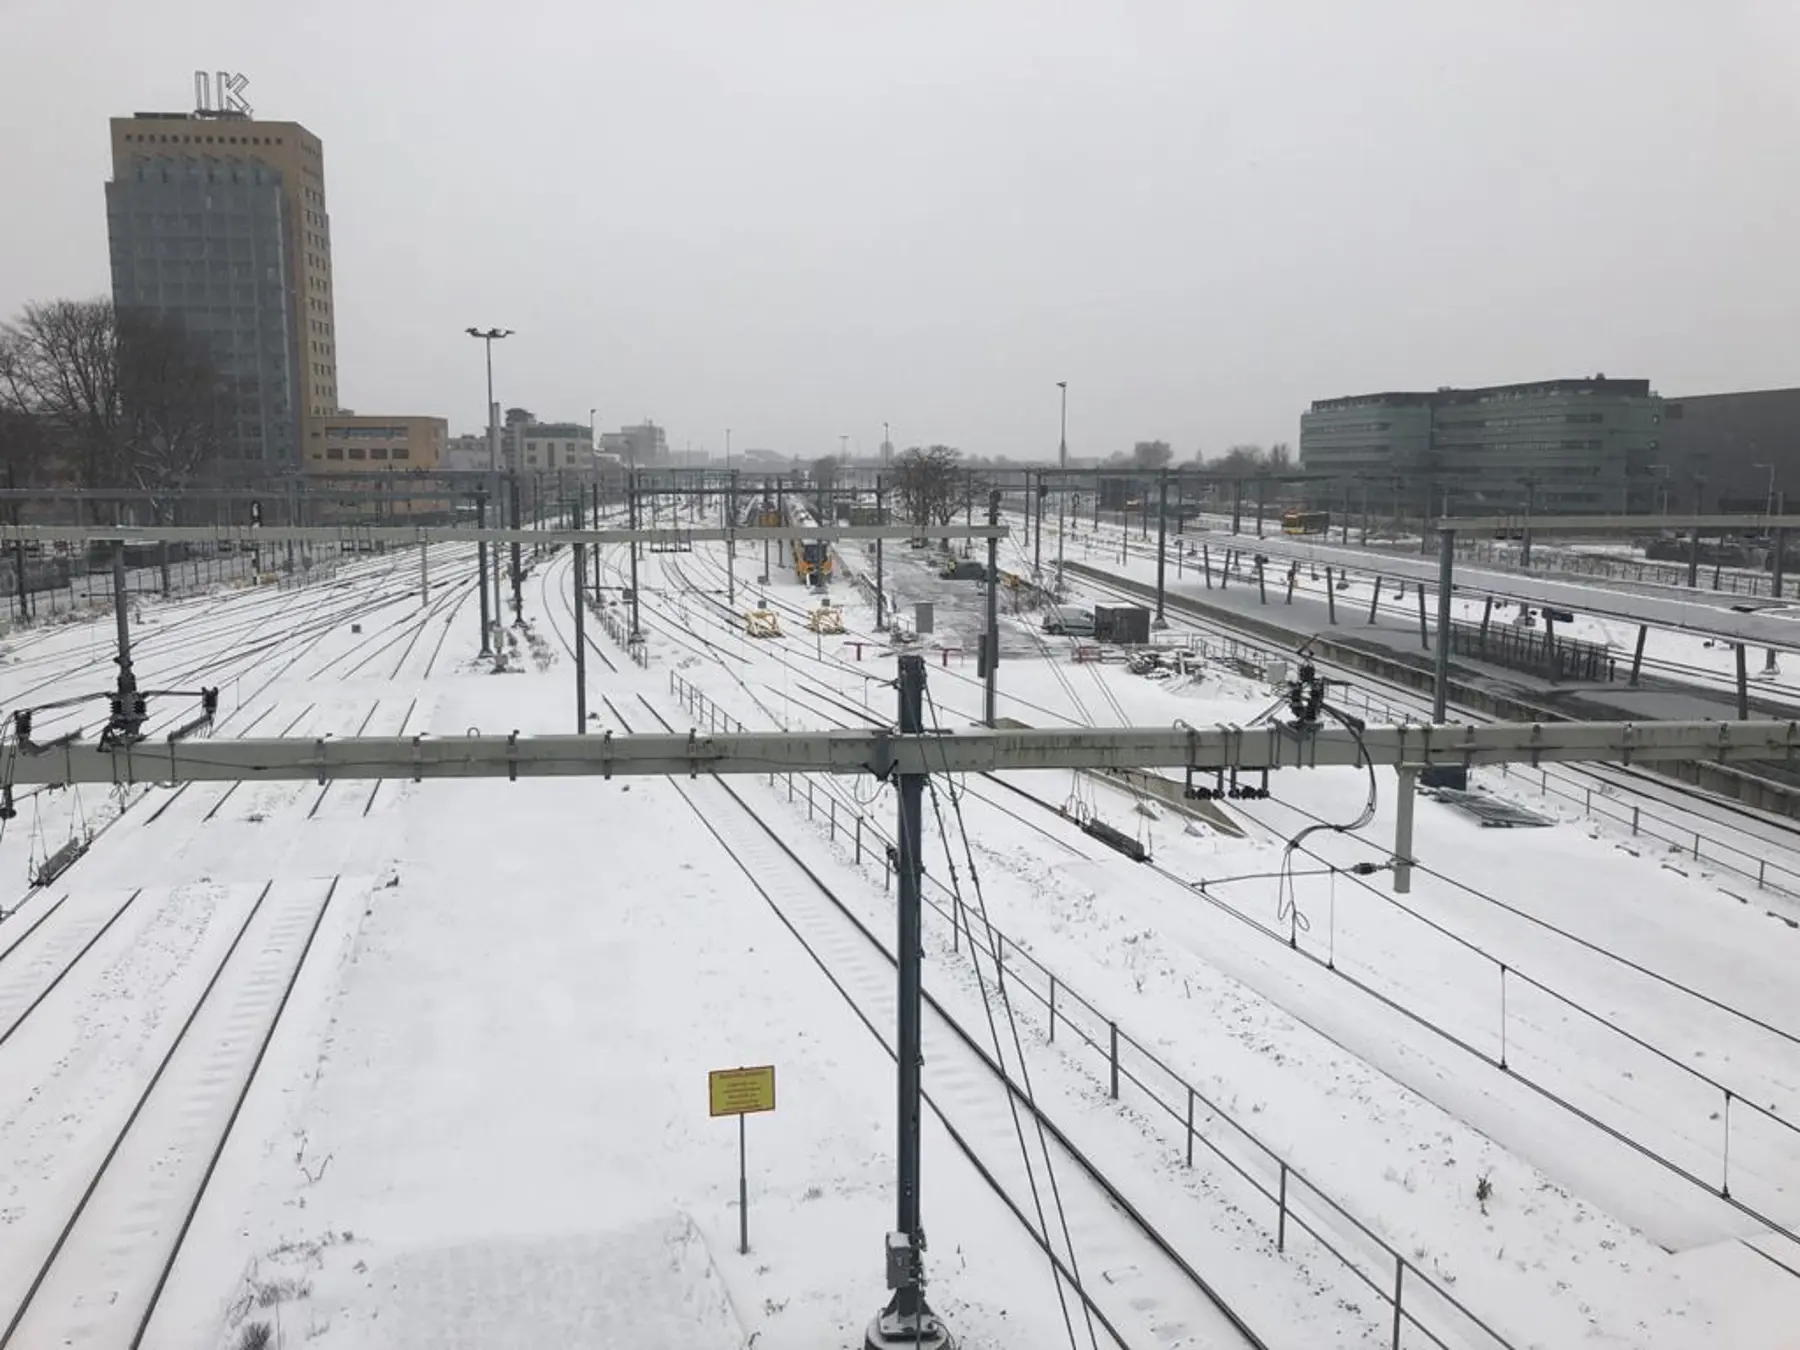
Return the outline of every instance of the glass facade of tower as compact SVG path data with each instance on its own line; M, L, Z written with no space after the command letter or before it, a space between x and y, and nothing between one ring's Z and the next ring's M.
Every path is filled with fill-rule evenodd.
M135 308L178 318L188 333L208 351L227 388L225 467L251 473L296 467L299 461L295 337L287 212L281 172L265 164L234 159L157 157L138 160L119 169L106 192L114 303L120 310Z

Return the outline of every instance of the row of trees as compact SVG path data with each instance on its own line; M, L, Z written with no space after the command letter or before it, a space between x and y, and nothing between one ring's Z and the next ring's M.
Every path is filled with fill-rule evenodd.
M925 526L950 523L972 495L978 505L985 505L987 487L972 470L996 466L985 460L964 461L959 451L945 445L909 448L897 459L888 479L897 513L906 520ZM1246 475L1287 472L1294 467L1290 446L1283 442L1266 448L1255 445L1234 445L1223 456L1210 460L1194 459L1213 471ZM1138 442L1130 454L1115 454L1108 462L1128 471L1153 472L1168 466L1173 455L1166 441ZM826 457L813 464L812 480L822 499L836 483L839 466L835 457Z
M65 484L90 489L123 486L154 494L215 471L229 431L227 385L202 347L171 317L116 309L108 299L52 301L27 305L15 321L0 326L0 459L10 480L29 485ZM162 503L152 500L157 521L163 519Z
M1267 448L1253 444L1234 444L1221 455L1208 458L1202 450L1196 449L1189 462L1225 473L1283 472L1294 467L1291 445L1285 442L1277 442ZM1105 460L1105 465L1131 471L1150 472L1171 465L1175 459L1175 452L1166 440L1137 441L1130 451L1115 452ZM1041 466L1044 460L1016 461L1004 456L971 458L963 462L970 467L1003 469Z

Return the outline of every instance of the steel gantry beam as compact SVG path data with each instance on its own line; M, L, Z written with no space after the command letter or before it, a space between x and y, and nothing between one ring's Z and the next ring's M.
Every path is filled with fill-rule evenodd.
M251 546L288 540L353 545L362 543L407 544L465 542L529 544L625 544L631 542L677 545L738 539L805 540L908 539L919 537L920 528L911 524L853 526L823 523L806 527L770 526L574 530L570 529L481 528L467 525L429 526L242 526L0 525L0 544L47 542L231 542ZM1007 538L1011 532L1005 524L930 525L931 538L958 539Z
M1091 729L980 729L917 735L862 731L447 737L256 738L138 743L106 749L84 742L21 748L4 771L14 785L180 782L593 777L801 772L875 775L1120 767L1214 770L1374 765L1405 766L1572 762L1643 763L1702 760L1721 763L1793 759L1800 750L1800 722L1692 722L1370 726L1358 733L1336 726L1299 729L1289 725Z

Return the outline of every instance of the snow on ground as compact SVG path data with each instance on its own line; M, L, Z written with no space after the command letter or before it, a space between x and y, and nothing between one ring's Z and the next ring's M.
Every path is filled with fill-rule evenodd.
M1571 1134L1566 1116L1508 1085L1508 1079L1496 1070L1476 1069L1472 1084L1470 1064L1462 1052L1443 1053L1446 1047L1422 1042L1404 1026L1384 1026L1379 1018L1362 1032L1350 1036L1367 1059L1386 1066L1429 1096L1449 1099L1449 1104L1469 1108L1489 1129L1507 1137L1507 1143L1563 1182L1561 1186L1539 1175L1531 1182L1507 1188L1514 1192L1534 1195L1533 1211L1527 1222L1534 1233L1546 1224L1538 1197L1545 1194L1563 1195L1563 1187L1573 1182L1577 1189L1598 1192L1601 1201L1632 1221L1663 1229L1661 1237L1674 1233L1685 1240L1684 1245L1716 1239L1734 1231L1752 1231L1756 1228L1687 1185L1632 1156L1628 1150L1586 1137L1592 1133L1578 1127ZM1453 906L1460 901L1467 913L1452 917L1454 923L1472 922L1481 941L1497 948L1504 959L1517 961L1522 951L1542 964L1541 976L1563 978L1579 996L1615 997L1605 982L1622 978L1619 968L1598 958L1590 958L1596 970L1581 970L1584 954L1567 940L1532 930L1529 925L1477 904L1470 906L1467 897L1446 884L1440 897L1429 878L1423 878L1414 902L1431 908L1446 898ZM1704 942L1690 951L1683 941L1691 943L1696 929L1704 930L1707 924L1696 923L1692 911L1684 917L1680 908L1715 900L1705 889L1688 884L1673 884L1662 900L1650 886L1651 912L1661 916L1654 922L1667 926L1667 936L1640 934L1641 918L1628 921L1625 927L1628 937L1623 945L1630 954L1655 960L1666 957L1680 975L1691 975L1693 967L1711 962L1715 988L1719 980L1727 978L1741 956L1756 956L1757 944L1767 942L1766 933L1739 920L1731 931L1737 942L1737 949L1715 952ZM1118 905L1128 897L1135 902L1144 895L1143 887L1081 884L1090 864L1049 865L1039 859L1043 849L1042 840L1029 839L1001 851L1015 856L1001 859L1018 873L1019 922L1029 924L1041 918L1045 899L1058 896L1059 891L1074 887L1080 903L1091 913L1102 896ZM1433 951L1421 938L1431 939L1429 932L1397 933L1384 940L1399 944L1392 951L1376 946L1367 954L1371 971L1398 968L1402 982L1415 986L1412 992L1437 1012L1453 1011L1456 1005L1432 1002L1448 994L1465 994L1458 981L1467 974L1453 969L1443 973L1433 968L1450 964L1457 951L1451 941L1435 939L1443 950ZM1457 859L1457 872L1471 844L1492 845L1486 852L1476 851L1474 874L1486 878L1506 874L1510 856L1519 852L1519 836L1500 836L1482 831L1459 817L1433 815L1443 809L1427 805L1421 807L1419 854L1428 865L1434 856ZM1140 940L1106 951L1103 966L1124 957L1128 965L1142 958L1141 953L1154 952L1156 939L1200 921L1202 925L1192 941L1192 952L1203 953L1216 965L1221 953L1242 944L1243 926L1225 922L1207 925L1205 911L1190 904L1173 913L1160 904L1147 916L1155 922L1132 937ZM1607 858L1608 849L1598 841L1564 836L1542 860L1543 876L1535 875L1527 868L1520 887L1504 887L1516 900L1518 893L1541 896L1543 883L1565 877L1573 867L1589 877L1630 868L1632 862L1616 855ZM1065 670L1057 679L1044 679L1046 672L1003 667L1003 713L1014 710L1023 688L1025 700L1038 709L1039 720L1059 702L1067 703L1073 691L1080 691L1089 678L1115 678L1116 672L1098 673L1097 668ZM1220 717L1219 709L1195 700L1191 691L1172 708L1169 695L1145 682L1126 678L1113 694L1134 710L1135 719L1166 722L1174 711L1187 720L1202 723ZM1353 1007L1345 1008L1345 995L1328 991L1321 997L1282 989L1279 977L1272 984L1262 975L1264 990L1292 1000L1303 1016L1319 1010L1315 1025L1329 1028L1334 1036L1344 1036L1343 1026L1369 1021ZM1788 1075L1785 1081L1792 1082L1791 1045L1757 1046L1755 1034L1749 1037L1749 1045L1738 1044L1741 1025L1727 1020L1710 1028L1713 1044L1726 1046L1725 1059L1755 1060L1759 1052L1769 1057L1768 1072ZM1647 1268L1651 1272L1648 1277L1659 1289L1675 1265L1639 1238L1628 1256L1617 1259L1622 1276L1619 1309L1633 1306L1642 1296L1641 1288L1633 1293L1632 1286ZM1587 1230L1597 1235L1597 1246L1580 1240L1578 1236L1595 1215L1591 1205L1574 1199L1572 1216L1553 1228L1552 1246L1573 1241L1578 1260L1585 1246L1589 1260L1607 1260L1601 1253L1619 1248L1618 1232L1601 1235L1600 1226ZM1530 1035L1546 1015L1535 1009L1519 1007L1520 995L1515 991L1509 1021L1513 1035L1520 1038L1515 1055L1530 1054ZM1210 838L1196 846L1201 854L1194 874L1216 876L1227 870L1227 859L1220 856L1234 847ZM1333 1121L1334 1128L1313 1132L1334 1136L1332 1143L1347 1143L1344 1131L1336 1127L1332 1116L1304 1108L1273 1114L1277 1122ZM1676 1037L1697 1036L1702 1032L1684 1024L1677 1010L1685 1003L1683 997L1670 998L1660 1030ZM1676 883L1680 880L1655 869L1649 862L1620 888L1623 894L1644 894L1646 872L1659 882ZM1179 857L1188 839L1165 827L1160 833L1159 852ZM1275 911L1273 891L1266 881L1261 888L1261 901L1248 903L1248 908L1259 912L1265 922L1272 922ZM1258 843L1259 858L1238 863L1242 870L1251 871L1257 863L1272 871L1276 851ZM1341 809L1345 795L1342 785L1335 790L1322 786L1318 790L1324 799L1313 804ZM1273 803L1259 805L1257 814L1266 813L1280 820L1279 836L1294 829L1293 816L1277 812ZM1624 1006L1631 1007L1630 998L1641 999L1652 1016L1657 1014L1657 991L1629 990ZM1655 1117L1662 1090L1655 1088L1636 1097L1647 1117ZM1684 1343L1689 1333L1684 1329L1683 1314L1676 1314L1677 1319L1666 1332L1672 1344ZM1391 838L1391 819L1378 817L1369 834ZM1346 958L1350 958L1352 924L1346 921L1338 933ZM838 686L861 697L862 677L840 678ZM1123 801L1116 804L1115 822L1131 832L1130 816ZM1057 801L1070 790L1066 782L1055 787L1045 786L1041 795ZM1442 1232L1444 1224L1441 1212L1418 1226L1421 1230ZM1560 1035L1569 1020L1553 1007L1548 1018ZM1092 950L1093 933L1084 930L1074 950L1085 953ZM1008 827L997 822L981 826L980 836L985 842L995 833ZM1323 897L1308 893L1302 892L1302 906L1324 908ZM1383 1042L1397 1036L1406 1043L1398 1061L1393 1058L1392 1046ZM1434 1091L1439 1078L1462 1084L1455 1092ZM1609 920L1596 913L1585 920L1593 927L1606 930ZM1608 893L1604 882L1597 887L1584 883L1583 896ZM1514 933L1481 932L1481 925L1504 930L1509 923L1521 931ZM1269 959L1266 939L1254 940L1264 945L1255 955L1259 963ZM1277 793L1298 800L1304 795L1283 785ZM1131 865L1106 861L1095 864L1102 869L1123 866L1129 875ZM1356 941L1378 943L1383 940L1362 930ZM1589 1066L1605 1065L1604 1047L1593 1050L1597 1057ZM1090 691L1085 694L1091 706L1105 708L1105 704ZM784 665L779 678L790 685L795 678ZM1372 1150L1362 1147L1346 1150L1353 1156L1364 1156ZM1438 1206L1453 1197L1441 1193L1430 1198ZM1591 1287L1595 1278L1590 1268L1580 1284ZM1781 1007L1789 1014L1787 1025L1793 1026L1791 999ZM903 564L900 581L895 584L904 593L906 582ZM1600 1154L1575 1164L1571 1161L1583 1154ZM1245 705L1240 702L1233 710L1241 721ZM1266 694L1259 692L1257 710L1266 705ZM1486 1086L1478 1080L1484 1072L1494 1081ZM954 692L965 687L954 680L947 686ZM1448 832L1442 844L1434 846L1434 837ZM853 630L858 626L855 606L851 607ZM1371 1198L1378 1207L1385 1202L1378 1194ZM1407 1131L1413 1135L1429 1137L1428 1131ZM1595 1320L1605 1325L1607 1315L1601 1312ZM1309 776L1322 784L1329 775ZM1039 929L1028 929L1034 941L1039 935ZM1746 1253L1749 1263L1756 1264L1760 1259ZM1656 948L1654 952L1644 950L1646 941ZM1733 1063L1731 1068L1742 1071L1746 1065ZM1735 997L1738 989L1729 986L1726 991ZM1067 970L1053 960L1052 969ZM1075 979L1075 988L1085 987L1080 979ZM935 679L942 672L934 667L932 674ZM1772 976L1780 965L1769 965ZM1491 1027L1481 1028L1492 1039ZM1114 720L1102 711L1101 720ZM1200 1056L1198 1062L1210 1062L1209 1057ZM738 714L749 719L749 709ZM1281 978L1293 979L1291 970ZM1354 780L1358 796L1361 782ZM1498 1099L1484 1105L1483 1098ZM1714 911L1710 918L1725 917ZM1715 1311L1712 1316L1724 1316L1723 1311ZM1642 1069L1634 1065L1626 1073ZM972 701L965 708L973 712ZM1469 1207L1466 1195L1462 1207Z
M0 1112L0 1155L32 1160L0 1188L0 1266L15 1270L158 1041L226 913L272 876L347 880L176 1268L148 1345L234 1347L248 1322L278 1323L287 1342L336 1347L551 1344L614 1337L680 1347L852 1344L880 1301L880 1237L891 1223L892 1065L667 782L569 781L148 789L65 880L0 923L0 949L55 901L88 925L146 885L66 1007L0 1050L0 1081L40 1081L46 1094ZM1207 1136L1270 1186L1280 1157L1517 1345L1780 1346L1800 1283L1734 1240L1758 1228L1282 943L1273 873L1303 810L1342 820L1361 803L1362 779L1323 772L1277 776L1270 802L1226 804L1242 835L1137 811L1118 790L1057 773L1015 777L1052 804L1073 798L1150 843L1166 876L1128 862L1043 809L974 779L958 785L976 871L992 918L1012 939L1269 1145L1264 1155L1213 1123ZM1408 907L1787 1114L1796 1108L1794 1048L1529 921L1532 914L1791 1030L1800 1019L1786 979L1788 929L1592 826L1500 835L1421 801L1416 852L1424 864L1519 907L1510 915L1444 878L1420 874ZM199 650L242 679L224 734L566 729L574 700L552 591L527 592L539 658L502 677L485 673L466 605L429 680L423 655L365 655L417 603L404 562L369 561L362 636L326 591L154 605L143 630L186 624L186 651L144 655L173 674ZM1286 1256L1273 1252L1273 1206L1205 1153L1184 1167L1180 1131L1131 1085L1111 1103L1105 1059L1016 999L1041 1100L1189 1250L1201 1255L1271 1344L1386 1344L1385 1305L1291 1228ZM753 644L676 588L725 582L706 550L644 564L651 668L589 666L590 703L642 693L673 717L672 670L751 726L851 720L820 688L888 714L892 659L849 641L872 626L868 605L840 585L852 634ZM934 1300L969 1346L1057 1342L1064 1337L1041 1255L928 1121L924 1188ZM1497 1011L1479 959L1347 878L1301 877L1297 944L1492 1051ZM1025 721L1244 721L1274 700L1259 683L1214 670L1175 689L1093 665L1007 621L1000 713ZM1703 1159L1712 1123L1673 1070L1614 1056L1607 1032L1509 989L1509 1054ZM879 931L891 910L872 843L859 871L849 839L856 808L891 832L892 798L867 784L819 780L813 822L781 784L746 791ZM900 549L891 549L892 587L941 602L929 688L944 725L977 715L971 614ZM736 1129L704 1113L708 1068L776 1062L780 1109L748 1121L751 1252L737 1254ZM8 708L78 655L105 679L105 624L35 639L0 668ZM1733 1145L1732 1182L1791 1221L1792 1151L1751 1134ZM962 940L929 918L927 986L971 1023L982 1009ZM1364 838L1314 842L1340 864L1379 857L1393 837L1386 784ZM681 610L718 645L678 646L668 620ZM933 822L927 860L940 904L949 869ZM0 865L23 866L18 830L0 841ZM1379 1254L1326 1229L1375 1272ZM806 602L780 572L770 598ZM277 641L308 615L320 635ZM1215 906L1181 883L1207 877ZM543 576L567 587L561 558Z
M145 877L155 882L14 1043L0 1047L0 1081L32 1085L0 1118L0 1150L21 1163L0 1176L0 1301L7 1309L167 1040L228 923L270 878L340 877L343 883L145 1343L236 1346L248 1324L268 1322L284 1342L338 1346L537 1345L587 1335L680 1346L849 1344L884 1300L881 1238L892 1222L892 1066L718 849L697 847L697 825L664 783L201 786L143 792L58 887L9 908L0 950L43 917L7 975L21 990ZM289 627L315 609L320 634L269 645L255 664L239 660L268 596L155 612L168 626L190 618L180 655L143 644L143 675L211 654L209 677L242 667L246 701L220 735L251 725L312 735L412 728L456 736L472 726L562 730L570 701L569 664L554 655L497 678L475 659L470 604L431 680L401 645L353 670L418 598L390 592L402 564L371 566L358 619L321 594L282 601ZM1061 1333L1039 1256L937 1131L927 1128L926 1172L934 1197L933 1299L971 1346L1034 1343ZM751 1251L737 1254L736 1130L706 1116L705 1071L744 1063L777 1062L781 1109L749 1121ZM45 677L49 662L14 674L13 699ZM23 864L23 840L0 842L0 860Z

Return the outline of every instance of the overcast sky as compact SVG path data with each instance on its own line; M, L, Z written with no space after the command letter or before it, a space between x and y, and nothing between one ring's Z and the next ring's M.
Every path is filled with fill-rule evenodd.
M0 0L1 314L32 298L101 294L109 285L103 200L110 115L190 106L194 68L244 71L258 116L300 121L322 138L333 231L341 401L359 411L439 413L469 431L483 418L482 363L469 324L518 329L497 351L497 397L548 418L657 419L677 446L765 446L809 456L835 450L841 433L873 452L887 418L900 445L944 441L981 455L1055 452L1058 380L1068 380L1071 453L1107 453L1148 437L1216 455L1232 442L1293 440L1307 400L1362 391L1592 374L1648 377L1665 394L1800 384L1800 4L1776 0L700 0Z

